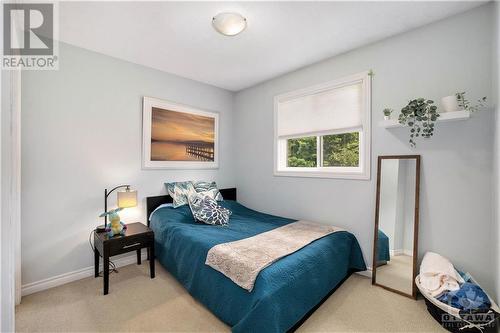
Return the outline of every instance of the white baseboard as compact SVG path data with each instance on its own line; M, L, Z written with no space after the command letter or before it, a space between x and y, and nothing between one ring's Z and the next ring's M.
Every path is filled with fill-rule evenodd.
M358 272L355 273L369 278L372 278L372 267L367 267L367 270Z
M393 249L395 250L390 250L390 256L396 256L401 255L403 254L403 250L401 249Z
M390 256L398 256L400 255L413 256L413 252L411 250L405 249L397 249L395 250L390 250Z
M24 296L55 287L71 282L82 279L88 277L94 276L94 266L90 266L85 268L78 270L66 273L49 278L34 282L22 285L21 290L21 295ZM135 263L136 263L137 258L135 251L134 254L113 260L116 267L121 267ZM146 260L147 255L143 250L142 256L142 260ZM102 259L100 266L102 269Z

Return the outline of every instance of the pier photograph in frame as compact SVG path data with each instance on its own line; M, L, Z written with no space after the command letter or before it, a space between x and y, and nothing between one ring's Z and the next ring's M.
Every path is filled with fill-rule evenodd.
M143 106L143 168L173 168L177 169L192 168L218 168L218 113L207 111L176 103L149 97L144 97Z

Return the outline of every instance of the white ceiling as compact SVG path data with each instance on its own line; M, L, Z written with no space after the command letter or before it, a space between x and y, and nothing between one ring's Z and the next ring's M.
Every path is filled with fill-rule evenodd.
M326 58L467 10L483 3L479 1L467 2L61 2L59 34L62 41L105 54L233 91L237 91ZM236 11L247 17L248 27L243 33L235 37L221 36L211 26L211 17L222 11Z

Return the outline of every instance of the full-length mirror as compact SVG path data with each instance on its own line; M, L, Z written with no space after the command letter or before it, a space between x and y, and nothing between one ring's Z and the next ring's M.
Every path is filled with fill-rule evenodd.
M418 236L420 159L420 155L398 155L396 156L378 156L376 208L374 242L373 268L372 283L403 295L416 298L416 288L415 284Z

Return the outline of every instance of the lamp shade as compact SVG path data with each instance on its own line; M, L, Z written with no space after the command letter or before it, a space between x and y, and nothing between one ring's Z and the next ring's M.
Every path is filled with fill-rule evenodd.
M127 188L125 191L118 191L117 193L117 197L118 207L122 208L126 208L133 207L137 206L137 191L135 190L131 190Z

